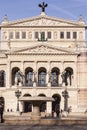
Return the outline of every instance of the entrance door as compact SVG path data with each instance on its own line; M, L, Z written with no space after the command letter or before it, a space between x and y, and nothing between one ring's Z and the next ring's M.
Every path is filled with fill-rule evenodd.
M26 101L24 103L24 112L28 113L26 112L32 112L32 104L30 102Z
M58 109L60 112L60 103L61 99L60 95L56 94L54 95L53 96L53 97L55 101L53 102L52 103L52 111L57 112Z

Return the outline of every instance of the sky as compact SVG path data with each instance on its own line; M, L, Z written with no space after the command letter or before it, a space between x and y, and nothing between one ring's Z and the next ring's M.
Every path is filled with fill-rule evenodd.
M19 20L18 19L26 18L34 16L36 16L40 15L41 11L41 8L38 7L38 4L44 2L48 4L48 7L46 9L46 13L48 16L52 16L65 19L77 21L78 20L80 15L82 15L85 22L86 24L87 22L87 0L0 0L0 22L1 22L5 14L6 16L7 14L9 21Z

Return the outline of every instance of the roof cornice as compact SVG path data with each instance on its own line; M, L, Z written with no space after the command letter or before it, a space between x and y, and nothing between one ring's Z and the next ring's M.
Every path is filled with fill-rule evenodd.
M37 16L29 18L20 19L15 21L9 22L5 24L1 24L0 27L9 27L13 26L14 28L14 24L16 28L16 24L19 24L27 22L31 22L35 20L43 19L50 20L54 20L55 22L60 21L58 22L63 22L74 25L81 27L87 27L87 25L84 23L82 23L78 21L67 20L55 17L53 17L45 15L41 15ZM25 26L23 25L23 27L27 27ZM22 27L22 26L21 25L21 27ZM35 25L35 27L36 27L36 26Z

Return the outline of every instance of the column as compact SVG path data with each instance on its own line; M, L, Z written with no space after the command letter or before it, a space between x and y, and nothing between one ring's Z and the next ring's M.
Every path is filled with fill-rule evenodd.
M38 77L37 73L38 75L37 68L37 62L35 60L35 66L34 73L33 77L34 75L33 82L34 80L33 85L33 87L36 87L36 83L38 82L38 78L36 77Z
M59 86L62 86L62 76L61 78L62 73L60 69L59 80Z
M49 87L51 87L50 76L50 72L47 72L47 78L46 79L48 88Z
M51 72L50 67L50 60L48 63L48 68L46 81L48 87L52 86L51 85L51 83L49 79L50 79L50 74L51 74L50 70Z
M52 101L51 103L50 101L46 103L46 111L48 112L46 112L48 116L51 116L52 112Z
M19 110L21 113L25 110L23 110L23 104L24 106L23 101L22 101L20 102L19 103Z
M22 87L25 83L25 79L24 74L25 73L24 68L24 61L21 61L21 66L20 70L22 73Z
M12 86L11 81L11 76L12 78L11 73L11 62L9 60L7 64L6 77L6 87L9 88Z
M36 101L32 102L33 104L33 111L31 115L31 119L34 120L40 120L41 118L39 107L40 102Z
M78 83L78 79L77 75L78 77L77 73L78 69L77 71L77 65L78 67L77 62L74 62L74 65L72 78L71 81L72 79L71 83L73 84L71 84L73 87L77 87Z
M61 77L63 70L64 72L64 63L65 62L61 61L60 73L59 78L59 85L62 86L62 75Z

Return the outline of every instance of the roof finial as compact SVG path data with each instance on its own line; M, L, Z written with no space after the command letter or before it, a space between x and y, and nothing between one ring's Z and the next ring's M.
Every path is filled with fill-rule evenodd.
M42 4L37 5L42 8L42 12L45 12L45 8L49 5L47 3L46 5L43 1Z
M79 21L83 21L83 17L80 13L79 20Z
M3 19L2 23L5 24L9 23L8 22L8 18L6 14L5 14L3 18Z
M80 13L79 20L79 22L82 23L84 23L83 17Z
M4 21L8 21L7 14L5 14L3 20Z

